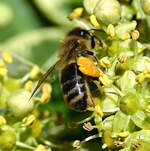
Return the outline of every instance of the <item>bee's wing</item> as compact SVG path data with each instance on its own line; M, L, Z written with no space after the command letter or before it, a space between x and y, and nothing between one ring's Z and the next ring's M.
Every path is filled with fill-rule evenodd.
M46 79L51 72L56 68L58 67L58 69L61 63L62 65L62 60L58 60L55 64L50 67L47 71L38 82L36 87L32 93L29 99L30 100L40 86Z
M70 51L64 51L66 52L62 54L64 55L59 56L59 60L58 61L57 60L55 64L50 67L47 71L38 82L37 86L36 87L32 93L29 99L30 100L40 86L47 78L50 73L56 68L56 69L60 69L62 66L62 64L63 66L70 53ZM60 51L66 50L65 49L65 48L60 48L62 49L64 49Z

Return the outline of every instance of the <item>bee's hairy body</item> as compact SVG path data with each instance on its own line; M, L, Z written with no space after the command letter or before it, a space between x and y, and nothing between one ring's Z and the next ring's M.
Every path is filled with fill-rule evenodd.
M89 89L87 85L85 77L82 72L78 69L77 61L77 57L82 56L82 53L86 50L92 49L91 46L91 39L90 34L85 30L81 30L80 28L76 28L70 32L66 38L66 39L63 44L60 51L59 57L62 58L66 57L64 64L62 67L60 74L60 79L62 90L64 95L64 99L67 105L72 109L78 111L85 111L88 107L92 107L95 105L94 104L91 97ZM84 35L77 35L80 34L79 32L86 32L82 34Z
M32 93L30 98L28 99L30 100L40 86L46 79L50 73L54 70L55 67L59 67L60 71L60 79L65 101L68 106L72 109L78 111L86 111L88 107L93 107L94 103L90 94L89 88L88 88L85 76L78 68L77 61L78 57L83 56L90 56L95 58L96 59L93 52L93 48L95 48L95 43L94 38L98 39L101 45L101 42L97 37L90 34L89 31L79 28L74 28L73 30L69 32L66 38L63 43L59 53L59 60L52 66L51 66L39 81L36 87Z
M86 82L84 76L80 71L76 63L72 63L67 65L62 69L61 74L61 81L62 89L64 96L65 101L71 109L74 109L78 111L83 111L87 109L89 101L88 91L86 86Z

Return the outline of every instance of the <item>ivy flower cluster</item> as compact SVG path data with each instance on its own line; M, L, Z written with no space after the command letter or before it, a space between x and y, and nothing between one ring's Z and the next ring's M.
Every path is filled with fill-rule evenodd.
M93 78L93 82L96 87L96 90L91 91L95 107L87 109L92 112L89 116L81 121L70 123L68 129L75 128L79 125L86 131L88 132L89 136L83 139L79 138L71 142L58 142L51 137L51 133L47 130L46 125L50 123L52 128L59 126L58 131L66 126L60 113L56 111L52 113L49 111L40 112L40 106L47 104L51 100L52 86L46 82L42 84L39 91L29 100L31 93L34 89L42 73L38 65L33 65L31 71L27 73L22 79L12 78L9 74L9 65L13 63L14 59L12 55L5 50L0 50L0 136L0 151L8 150L13 151L27 151L29 150L38 151L67 150L82 149L85 143L93 139L99 138L102 142L101 148L109 151L113 150L124 151L149 151L150 145L150 36L146 34L150 31L149 25L145 30L145 24L150 24L150 0L83 0L83 7L79 8L75 8L73 12L68 15L68 19L77 22L82 28L86 28L88 30L93 29L90 32L102 40L102 46L96 46L95 54L98 59L96 63L89 58L83 57L78 58L77 63L80 71L84 74ZM93 135L92 131L96 130L96 133Z
M37 138L41 135L45 122L46 118L43 117L43 120L40 120L40 114L38 106L41 104L45 104L49 102L50 101L52 89L50 84L48 83L44 83L41 87L42 91L41 95L35 98L31 98L31 100L29 100L29 99L31 95L31 91L33 91L34 85L36 85L37 78L40 73L41 73L40 69L37 65L33 66L33 67L30 72L21 79L18 79L10 77L9 74L7 67L8 64L13 64L13 58L10 53L5 50L1 50L0 52L1 56L0 67L0 94L1 92L0 101L0 150L10 150L10 151L19 149L23 150L46 151L51 151L51 145L42 144L38 143ZM22 136L27 137L23 141Z
M97 66L91 64L89 60L80 57L78 61L79 69L82 72L87 75L99 78L99 81L94 81L99 91L99 95L93 97L94 101L96 105L94 109L89 109L93 111L92 117L96 123L93 126L88 120L83 124L83 128L88 131L91 131L96 128L99 133L84 140L77 140L72 144L75 148L79 149L85 141L98 137L102 139L103 144L101 148L110 150L115 149L121 151L131 151L135 150L142 151L148 151L150 146L150 130L149 117L150 89L149 85L150 73L150 65L149 40L145 39L144 34L144 27L142 24L143 20L149 23L150 4L150 0L128 0L130 1L122 0L83 0L84 12L79 16L74 18L75 21L80 22L88 29L96 29L92 32L101 39L103 43L103 46L96 49L96 54L99 59Z

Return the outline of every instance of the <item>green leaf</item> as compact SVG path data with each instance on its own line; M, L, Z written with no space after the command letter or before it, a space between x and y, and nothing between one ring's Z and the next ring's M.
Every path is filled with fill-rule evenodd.
M55 63L60 45L59 39L60 40L65 35L66 31L65 29L53 28L42 28L44 29L35 30L28 32L22 33L15 36L2 43L0 43L0 47L10 52L10 53L13 57L13 63L8 65L9 76L10 74L14 77L18 77L18 78L23 76L30 71L32 67L34 64L38 64L39 66L43 65L43 69L47 70L51 65Z
M13 1L9 0L1 0L1 2L7 6L10 10L11 11L12 19L9 25L3 27L0 31L1 32L0 41L4 41L8 39L10 37L26 31L31 31L29 30L37 29L43 25L43 24L40 20L38 14L37 14L29 3L28 1L24 0L17 0Z
M29 61L36 64L41 65L45 64L52 55L53 62L53 64L56 60L54 61L56 58L60 44L59 40L65 35L65 30L56 28L44 28L42 29L36 30L20 34L16 36L9 39L3 43L0 44L0 47L5 49L7 50L13 55L20 57ZM45 67L47 67L46 64ZM51 65L50 63L49 66Z
M53 21L55 23L62 25L66 25L68 26L72 24L67 18L67 17L71 11L72 11L71 6L68 0L50 0L52 1L46 0L34 0L34 2L41 11L48 19Z

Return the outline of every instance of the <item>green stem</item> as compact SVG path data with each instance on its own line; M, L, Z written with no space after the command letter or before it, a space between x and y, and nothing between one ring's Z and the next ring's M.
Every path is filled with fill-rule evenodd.
M91 116L85 119L78 122L76 122L76 124L80 124L90 121L94 116L94 114L91 115Z
M29 73L26 74L26 75L21 78L21 83L25 83L29 78Z
M86 138L82 141L82 143L87 142L93 139L100 137L99 134L95 134L95 135L90 136Z
M132 41L134 53L134 59L136 59L138 55L138 52L137 41L135 40Z
M23 148L34 150L36 148L31 146L18 141L16 142L16 146Z
M131 118L131 116L128 116L126 120L126 123L124 127L124 131L128 131L126 130L128 129Z
M45 140L41 140L42 142L43 143L48 146L50 147L57 148L61 148L62 146L57 144L53 144L52 142Z
M32 66L36 65L31 62L23 58L18 55L14 54L15 53L10 52L13 57L17 60L26 65L30 67L34 67Z
M9 51L9 52L14 58L22 63L30 68L31 68L37 64L35 64L27 60L22 57L20 57L20 56L13 53ZM46 73L45 72L44 70L40 69L42 74Z
M142 44L148 49L150 49L150 44Z
M119 90L119 89L112 85L112 86L115 90L117 93L118 94L122 97L126 95Z

